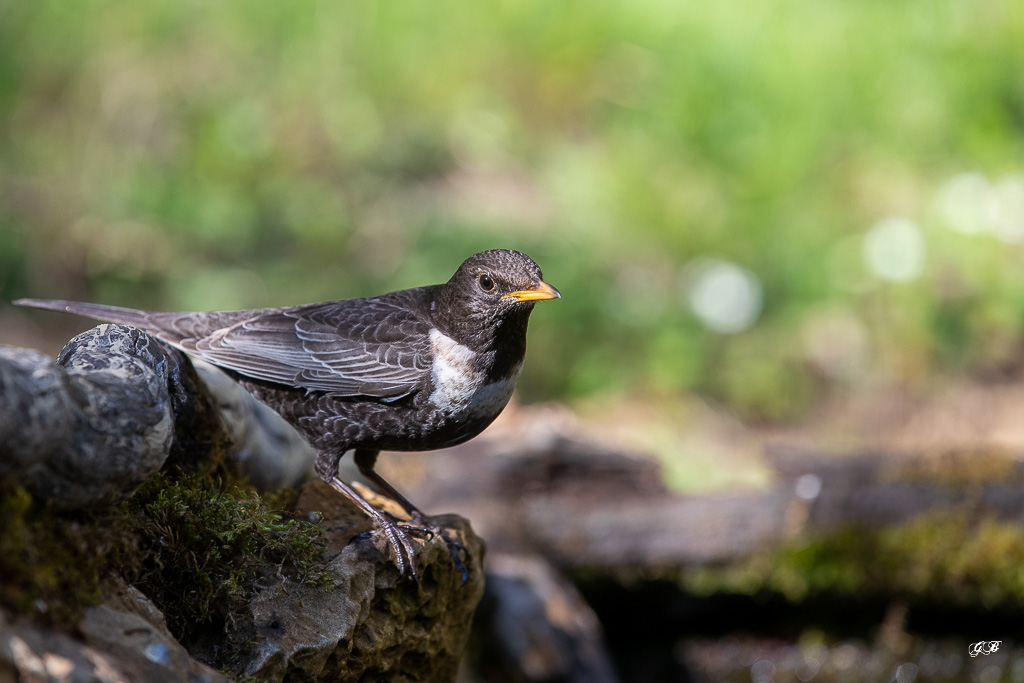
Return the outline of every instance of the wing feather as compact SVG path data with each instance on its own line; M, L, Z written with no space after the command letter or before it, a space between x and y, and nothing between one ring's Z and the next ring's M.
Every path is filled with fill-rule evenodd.
M429 341L429 323L406 308L378 299L342 301L286 309L259 311L255 316L181 345L205 360L252 378L345 396L369 396L392 400L411 394L425 373L430 371L432 352Z
M392 401L412 393L431 366L434 354L429 340L430 322L415 312L416 304L423 304L433 287L399 291L376 298L342 300L289 308L201 313L176 313L150 312L79 302L48 300L19 300L20 305L73 312L90 317L138 326L183 350L209 362L251 378L344 396L367 396Z

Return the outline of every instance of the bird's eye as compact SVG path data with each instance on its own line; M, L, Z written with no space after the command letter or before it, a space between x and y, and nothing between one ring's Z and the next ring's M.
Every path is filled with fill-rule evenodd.
M481 289L486 292L489 292L493 290L495 286L494 282L490 275L486 273L481 273L478 277L478 283Z

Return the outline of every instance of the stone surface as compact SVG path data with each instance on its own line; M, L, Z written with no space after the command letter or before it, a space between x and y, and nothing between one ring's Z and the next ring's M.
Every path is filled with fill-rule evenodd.
M560 681L566 683L613 683L618 679L604 645L602 629L594 612L585 602L572 584L557 572L545 559L534 556L498 554L489 556L485 594L477 618L474 641L479 645L473 666L482 680L512 680L530 682Z
M79 625L82 638L22 621L11 620L0 610L0 681L17 680L29 683L52 681L115 683L132 683L139 681L158 683L225 683L231 679L193 659L161 625L162 616L143 595L121 584L113 589L121 595L111 595L106 603L89 609ZM139 614L149 614L153 621Z
M73 410L67 377L48 357L36 351L0 345L0 474L19 474L37 463L45 461L67 441L71 424L67 417Z
M328 544L328 564L339 576L330 590L278 580L265 583L251 600L249 614L237 616L229 636L234 641L256 643L245 663L237 667L237 674L270 681L453 681L469 636L474 612L483 592L482 543L465 520L451 515L431 518L433 522L465 547L463 558L470 575L464 585L441 538L413 539L420 576L418 581L399 575L382 534L352 536L368 526L363 516L327 486L316 480L304 486L298 505L298 509L321 511Z
M194 368L185 355L137 329L119 325L100 325L70 340L55 362L35 351L0 346L0 474L12 473L37 497L51 499L68 508L84 507L116 501L131 494L142 482L166 464L193 468L213 465L226 458L263 490L297 485L310 471L314 452L275 412L258 402L221 371L206 365Z
M328 548L324 561L338 576L329 586L302 584L271 572L255 587L247 610L229 616L223 633L212 633L186 650L169 632L162 613L145 595L113 576L105 582L102 604L88 608L73 633L46 628L26 621L12 621L0 610L0 680L38 681L162 682L218 683L231 679L203 662L261 681L398 681L449 682L455 679L484 586L482 565L483 545L464 519L448 515L430 520L464 546L463 559L470 575L464 585L441 538L413 539L420 576L418 581L399 575L382 535L359 533L367 528L366 517L319 481L306 484L299 502L303 508L322 510Z
M107 576L102 604L88 608L80 623L55 630L0 614L0 681L220 681L229 679L203 662L263 681L454 681L483 589L483 544L462 517L436 516L430 521L463 546L461 557L469 573L465 584L442 538L413 536L419 580L399 575L385 537L372 531L368 517L318 480L304 486L298 506L324 525L327 549L323 560L338 577L330 587L299 583L268 567L244 612L227 615L223 634L216 629L184 647L170 633L160 610L136 589ZM135 328L103 324L71 340L54 363L36 352L6 347L0 350L0 463L37 497L55 499L66 508L86 507L122 499L164 465L218 463L225 457L244 463L254 478L267 486L298 481L308 469L309 447L217 371L195 369L186 357ZM388 501L367 495L376 504L388 508Z
M275 411L257 400L223 371L205 362L193 359L193 364L200 378L214 400L228 437L232 445L228 457L248 478L251 483L260 490L272 490L284 487L294 487L312 476L312 465L316 451Z
M28 446L44 432L48 441L45 455L19 477L34 496L52 499L67 507L77 507L116 500L128 494L164 464L174 432L171 406L167 388L169 370L174 362L157 341L133 328L106 325L92 329L69 342L58 359L56 366L37 357L34 375L42 379L34 383L4 387L5 400L22 409L5 435ZM61 424L52 431L42 420L31 416L44 411Z

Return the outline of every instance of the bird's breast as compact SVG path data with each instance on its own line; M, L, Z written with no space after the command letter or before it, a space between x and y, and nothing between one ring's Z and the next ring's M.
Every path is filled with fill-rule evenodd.
M488 378L486 373L478 367L476 352L435 329L431 329L430 337L434 358L431 370L431 377L434 389L428 401L443 412L445 416L458 422L485 417L494 418L509 401L522 368L521 362L515 365L509 374L496 380Z

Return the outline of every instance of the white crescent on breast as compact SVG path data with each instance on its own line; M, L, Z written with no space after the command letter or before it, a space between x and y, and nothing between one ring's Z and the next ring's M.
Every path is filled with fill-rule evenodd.
M434 356L431 370L432 381L435 389L428 399L447 416L460 421L471 418L496 415L503 409L510 399L522 368L522 364L517 365L507 377L491 383L483 383L484 375L473 367L475 352L433 328L429 334Z

